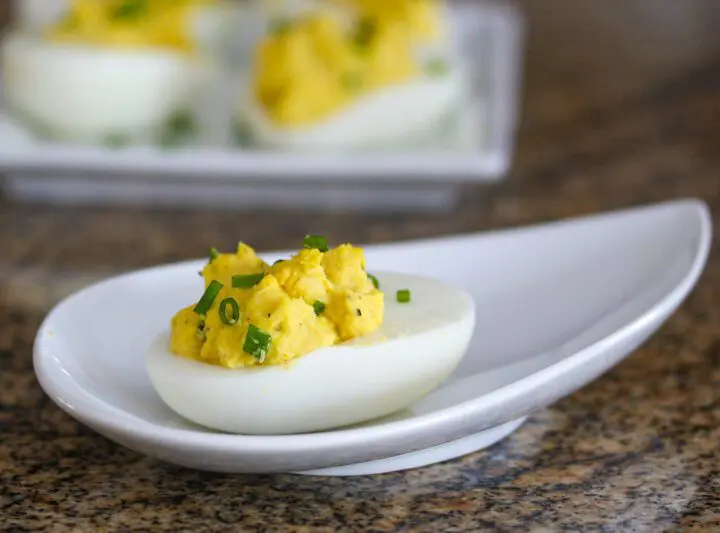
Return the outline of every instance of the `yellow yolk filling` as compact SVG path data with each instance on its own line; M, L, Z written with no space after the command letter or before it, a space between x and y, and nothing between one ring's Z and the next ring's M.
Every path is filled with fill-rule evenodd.
M207 312L201 315L194 311L194 305L181 310L172 318L170 349L174 354L211 364L232 368L284 364L315 350L371 333L381 326L384 313L384 295L367 277L363 249L343 244L324 253L316 249L303 249L291 258L271 266L263 262L248 245L240 244L235 254L219 254L202 271L206 288L214 281L222 283L223 287ZM247 339L253 328L270 337L267 353L261 358L246 351ZM239 317L237 323L229 324L222 320L220 307L227 298L233 298L238 305ZM232 288L232 276L264 274L256 285L245 288Z
M353 8L362 14L376 20L392 21L402 26L404 30L413 40L421 42L432 42L442 38L444 29L442 9L443 3L437 0L331 0L331 2L342 6Z
M195 9L214 2L211 0L73 0L67 15L62 21L48 28L47 36L50 41L60 43L82 44L120 48L165 48L187 53L193 52L195 48L191 33L191 17Z
M422 72L414 50L418 43L438 39L441 32L442 17L438 0L333 0L353 9L355 23L348 26L336 13L319 11L285 24L271 32L255 50L253 95L274 123L291 126L308 125L324 119L371 91L410 80Z

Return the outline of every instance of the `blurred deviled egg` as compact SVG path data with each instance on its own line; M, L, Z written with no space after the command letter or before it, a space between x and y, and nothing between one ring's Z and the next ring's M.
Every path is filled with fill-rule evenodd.
M225 3L208 0L74 0L62 18L37 31L22 26L6 35L2 43L3 93L12 110L34 127L55 137L99 142L110 136L125 135L131 137L148 134L162 127L175 112L191 108L200 93L212 84L218 70L208 49L213 45L227 7Z
M334 0L308 9L298 16L271 21L268 32L258 44L247 84L242 93L237 119L256 145L288 150L338 150L395 144L432 130L464 101L466 94L466 76L460 56L455 49L444 3L434 0L397 0L393 2L364 0Z

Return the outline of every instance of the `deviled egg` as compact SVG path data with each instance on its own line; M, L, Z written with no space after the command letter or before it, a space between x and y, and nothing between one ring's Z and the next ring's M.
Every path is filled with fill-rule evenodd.
M298 17L278 22L261 41L257 47L249 82L241 93L237 119L259 146L291 150L338 150L391 144L432 130L465 101L467 89L465 69L449 35L443 3L433 0L402 0L384 3L347 0L331 3L332 8L318 8Z
M202 91L213 84L217 70L210 54L204 52L214 39L227 7L225 3L206 0L179 0L175 2L160 0L75 0L65 15L39 32L20 28L7 34L2 43L3 93L10 107L31 125L62 138L101 141L109 135L135 136L156 130L176 111L191 108Z
M241 243L236 254L214 254L202 272L206 288L195 304L179 311L172 320L170 332L162 332L148 350L147 369L155 389L169 407L191 421L216 430L247 434L289 434L316 431L358 423L386 415L407 407L443 383L465 354L474 326L474 305L470 296L459 289L428 278L390 273L373 275L366 271L363 250L348 244L329 249L323 238L309 237L297 255L271 266L259 259L251 248Z

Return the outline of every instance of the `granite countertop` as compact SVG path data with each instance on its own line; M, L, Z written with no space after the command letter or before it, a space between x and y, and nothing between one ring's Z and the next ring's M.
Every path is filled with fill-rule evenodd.
M562 0L522 3L528 17L529 34L524 106L514 168L505 184L482 188L468 187L456 212L444 215L258 213L32 206L0 200L0 530L41 530L304 531L720 531L720 254L717 241L698 287L681 308L653 338L607 375L548 409L535 413L513 436L483 452L439 465L407 472L356 478L218 475L185 470L148 459L108 441L63 413L41 392L31 369L32 340L42 317L57 300L90 281L119 271L201 255L209 242L230 248L243 227L243 238L267 248L288 247L307 231L325 233L336 239L377 242L518 225L687 196L704 198L720 221L720 5L714 0L631 0L613 5Z

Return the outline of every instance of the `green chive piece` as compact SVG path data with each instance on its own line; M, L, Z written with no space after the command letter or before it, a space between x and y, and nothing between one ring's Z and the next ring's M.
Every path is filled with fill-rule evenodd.
M220 256L220 255L219 251L215 248L211 247L209 251L209 258L210 256L209 262L211 263Z
M367 276L370 280L375 288L375 289L379 289L380 288L380 284L378 278L372 274L368 273Z
M251 324L250 323L243 347L244 352L252 356L260 363L264 362L270 347L271 341L271 335Z
M254 138L252 127L244 120L237 120L233 122L231 133L235 145L242 146L246 146L251 145Z
M325 303L320 301L316 301L313 305L314 313L315 311L316 316L319 316L324 313L324 312L326 308L326 304Z
M125 147L130 145L132 141L129 136L123 134L117 133L111 133L106 136L103 141L104 145L109 148L117 149Z
M214 279L205 290L199 301L193 309L195 313L202 315L206 314L223 287L222 283Z
M436 59L431 61L426 64L425 69L427 74L434 77L438 77L443 76L447 74L449 70L449 66L447 62L441 59Z
M316 235L308 235L303 239L303 244L304 248L311 249L317 249L322 252L327 252L329 249L328 242L326 238L322 236Z
M291 21L284 19L276 19L269 22L269 30L272 34L279 35L286 33L290 29L292 25Z
M359 50L364 51L369 45L375 36L376 34L377 28L374 22L367 18L362 18L357 24L354 34L353 39L354 44Z
M170 148L182 145L196 135L198 127L196 120L193 114L189 111L184 111L180 110L172 114L165 123L160 139L160 143L162 147Z
M223 300L220 304L219 309L219 314L221 319L224 324L229 325L236 325L240 318L240 313L239 306L236 300L232 297L228 297ZM231 315L228 317L227 310L228 305L231 310Z
M242 275L237 275L232 277L232 288L250 288L258 284L265 277L265 273L260 273L256 274Z
M121 4L116 7L113 14L114 18L119 19L126 19L139 17L147 12L148 4L147 0L124 0Z
M184 110L179 110L172 114L168 120L168 127L177 132L187 132L194 131L197 125L194 116L190 111Z
M406 289L402 289L397 291L396 296L397 302L402 303L409 303L411 300L411 292Z

